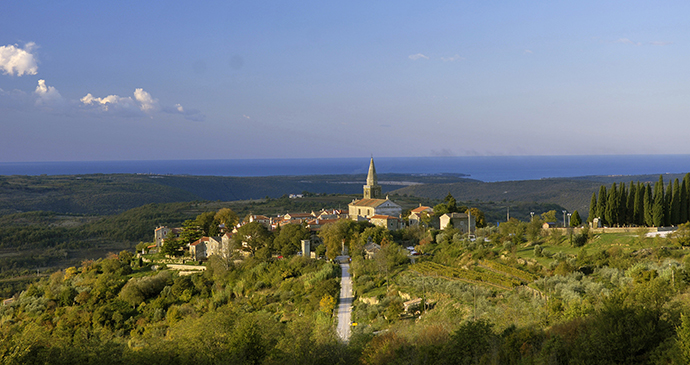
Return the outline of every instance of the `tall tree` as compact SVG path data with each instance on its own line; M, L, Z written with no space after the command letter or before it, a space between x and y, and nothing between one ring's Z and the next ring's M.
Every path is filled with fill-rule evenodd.
M659 180L654 186L654 191L652 211L652 225L658 227L664 226L665 221L665 212L666 200L664 194L664 186L663 177L664 176L660 175Z
M622 226L627 224L627 193L625 185L622 181L619 186L618 201L619 199L618 206L619 204L618 215L618 224Z
M677 177L673 182L673 186L670 211L671 219L671 224L676 225L682 223L680 217L680 202L681 198L680 183Z
M625 218L626 225L636 225L635 214L635 201L637 188L636 184L630 181L630 185L628 190L628 194L626 204L626 220Z
M644 215L644 225L649 226L649 227L654 226L653 211L653 204L654 200L651 187L648 182L645 186L645 191L643 199L644 211L643 209Z
M580 216L577 210L574 210L571 216L570 222L570 226L573 227L577 227L581 225L582 223L581 217Z
M447 196L444 198L444 202L445 202L448 208L448 213L453 213L458 211L456 199L454 198L450 192L449 192Z
M620 197L617 189L617 185L614 181L611 188L608 192L608 196L607 203L605 209L604 215L604 219L607 224L611 226L618 225L619 223L618 215L620 210L619 205L620 201Z
M607 201L607 193L606 188L603 184L599 190L597 206L597 210L596 217L600 218L605 220L604 216L605 214L606 205Z
M664 210L665 208L664 215L664 225L669 226L673 224L671 223L672 217L672 204L673 186L673 182L671 179L665 191L664 202L665 200Z
M680 204L679 213L679 223L684 223L688 222L688 198L687 187L688 181L684 178L681 183L680 190L680 199L679 206Z
M687 220L690 220L690 173L686 173L686 174L683 179L683 183L684 183L686 189L685 189L687 201L686 203L687 215Z
M638 181L635 191L633 220L634 224L641 226L645 225L644 220L644 201L645 187Z
M596 219L597 207L597 200L596 193L593 193L591 198L587 220L588 222L592 222L595 217Z

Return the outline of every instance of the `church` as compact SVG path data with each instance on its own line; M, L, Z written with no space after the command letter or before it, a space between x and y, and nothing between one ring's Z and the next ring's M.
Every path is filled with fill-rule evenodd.
M400 218L402 211L401 206L389 200L387 196L383 199L381 186L378 183L374 162L372 157L370 163L366 184L363 188L364 190L364 197L360 200L355 200L348 205L349 209L349 217L353 220L369 220L375 216L387 216Z

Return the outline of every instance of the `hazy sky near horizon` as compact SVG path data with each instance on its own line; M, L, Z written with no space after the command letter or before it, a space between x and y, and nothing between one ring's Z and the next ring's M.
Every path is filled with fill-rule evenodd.
M690 112L690 3L683 1L464 1L433 2L394 1L207 1L23 1L3 2L0 21L0 162L35 161L274 158L396 156L644 154L690 154Z

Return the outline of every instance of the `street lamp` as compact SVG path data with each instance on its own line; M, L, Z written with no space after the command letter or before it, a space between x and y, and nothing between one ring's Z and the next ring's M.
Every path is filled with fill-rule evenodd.
M530 212L531 220L529 221L533 221L533 218L535 213L532 211Z
M571 219L572 213L567 213L568 221L568 227L572 226L571 225Z

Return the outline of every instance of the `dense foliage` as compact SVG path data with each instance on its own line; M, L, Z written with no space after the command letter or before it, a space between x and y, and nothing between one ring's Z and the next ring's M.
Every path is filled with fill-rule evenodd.
M613 183L608 190L602 185L599 190L599 195L593 194L590 206L590 213L588 218L590 222L595 218L601 219L604 225L613 226L673 226L688 222L690 218L690 173L685 175L681 183L678 179L669 182L668 187L664 187L663 175L659 175L659 180L653 186L649 183L644 184L638 181L637 183L630 182L628 189L624 183L617 184Z

